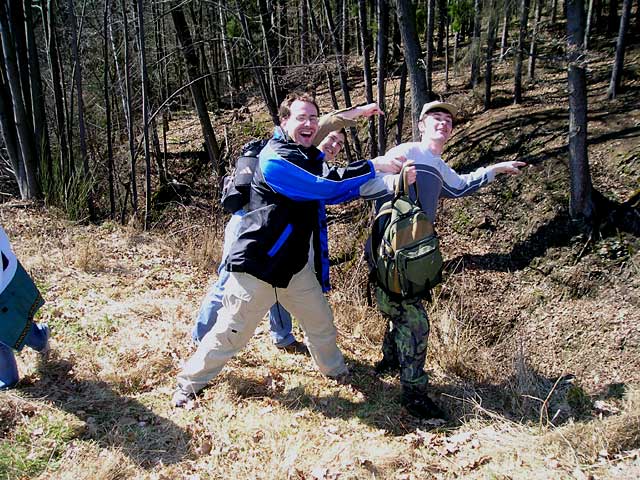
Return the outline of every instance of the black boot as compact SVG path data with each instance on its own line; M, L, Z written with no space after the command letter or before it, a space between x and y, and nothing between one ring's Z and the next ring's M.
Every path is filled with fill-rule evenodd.
M398 361L397 357L390 358L386 356L382 356L384 357L374 365L374 370L376 374L380 375L391 372L396 371L400 369L399 361Z
M421 419L439 419L446 420L446 416L444 412L427 396L426 392L417 389L409 388L403 388L401 403L411 415Z

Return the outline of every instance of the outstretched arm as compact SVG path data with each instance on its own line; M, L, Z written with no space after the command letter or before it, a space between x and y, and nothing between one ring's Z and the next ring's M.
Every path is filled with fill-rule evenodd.
M319 127L314 140L314 145L318 145L330 132L354 126L356 125L356 119L363 117L369 117L373 115L382 115L384 114L376 102L366 105L349 108L332 112L321 117L319 121Z
M278 152L274 150L271 141L261 152L259 158L259 164L267 184L276 192L296 201L320 200L330 202L336 198L340 201L357 196L359 187L368 180L375 177L375 171L373 163L369 161L363 161L355 162L343 168L327 166L321 174L312 173L305 168L308 161L305 155L290 155L285 158Z
M339 116L350 120L354 120L359 117L363 117L367 118L374 115L384 115L384 112L379 108L378 104L374 102L369 104L353 107L340 112L337 112Z
M525 162L519 161L509 161L495 164L487 167L488 170L492 170L494 174L499 174L518 175L523 172L518 168L524 167L527 165Z

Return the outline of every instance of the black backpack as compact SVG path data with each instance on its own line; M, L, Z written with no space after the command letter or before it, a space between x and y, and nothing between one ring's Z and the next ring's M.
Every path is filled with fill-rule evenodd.
M221 202L225 211L233 214L247 205L249 201L249 195L252 178L258 163L258 156L260 152L269 140L253 140L243 146L241 155L236 162L235 168L227 175L223 179L223 184L221 198Z

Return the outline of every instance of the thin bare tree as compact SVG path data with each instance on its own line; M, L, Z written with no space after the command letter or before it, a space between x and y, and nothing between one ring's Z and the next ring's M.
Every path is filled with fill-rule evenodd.
M485 72L485 88L484 109L487 110L491 108L491 94L493 69L493 58L496 40L497 20L497 13L495 9L495 0L488 0L488 11L487 42L486 55Z
M590 221L594 215L593 192L587 150L587 96L586 73L586 59L584 49L584 26L585 22L584 5L584 0L567 0L567 50L568 72L569 102L569 155L571 192L570 193L570 213L572 218Z
M369 36L369 31L367 25L367 21L366 0L358 0L359 10L358 8L360 37L363 48L363 72L365 87L365 91L367 103L373 103L373 92L372 77L370 61L371 42ZM373 116L368 119L369 145L369 153L371 157L377 156L378 146L376 140L376 130L374 117Z
M529 0L520 0L520 17L518 42L514 65L514 103L518 104L522 103L522 69L526 35L529 12Z
M624 65L624 61L626 42L626 37L631 13L631 0L623 0L622 14L620 18L620 22L619 31L616 44L616 51L609 88L607 93L610 100L615 98L620 87Z
M385 89L386 76L387 72L388 44L388 22L389 8L387 0L376 0L378 27L377 38L377 102L381 110L385 111L386 106ZM378 152L383 153L386 151L386 117L383 115L378 118Z
M529 53L527 75L528 82L533 82L535 77L535 66L537 54L538 40L539 27L541 19L543 0L536 0L536 3L534 16L534 20L531 37Z
M110 67L108 41L109 35L110 9L110 0L105 0L103 14L103 30L104 34L103 53L104 72L103 79L103 86L105 110L106 130L107 158L108 181L110 213L110 218L114 219L116 212L114 184L114 171L113 148L112 142L110 84L109 80L110 74Z
M81 153L83 172L85 179L90 185L87 196L87 202L89 213L89 217L92 222L97 220L93 196L93 191L91 174L89 164L84 113L83 81L82 76L82 64L80 60L79 49L77 19L72 0L68 0L68 8L71 22L72 44L72 53L74 61L75 82L77 99L78 123L78 129Z
M412 111L412 127L413 137L416 141L419 137L418 125L419 117L422 106L426 103L427 95L426 79L419 62L421 54L416 25L415 7L411 0L397 0L397 10L398 22L404 48L405 61L411 85Z
M194 46L190 30L188 25L182 8L182 4L176 1L172 4L171 13L178 39L187 68L190 87L193 99L200 122L208 157L214 170L218 173L221 166L218 161L220 157L220 153L218 143L211 122L207 108L202 86L202 80L199 80L202 76L199 70L199 61Z

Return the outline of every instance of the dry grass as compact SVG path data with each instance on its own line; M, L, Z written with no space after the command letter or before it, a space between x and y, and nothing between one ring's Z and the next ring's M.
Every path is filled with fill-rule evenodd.
M445 390L439 402L449 410L454 421L440 431L407 415L398 404L399 383L396 375L377 378L372 372L386 324L376 309L355 303L339 289L331 295L340 343L353 372L352 384L343 386L319 375L310 359L280 353L269 343L267 323L262 324L248 346L209 387L191 410L174 410L168 405L177 368L192 350L188 335L192 317L210 279L176 251L174 242L160 235L136 234L127 228L70 226L34 212L5 214L19 254L27 258L37 280L45 286L47 302L41 316L53 327L53 354L42 366L36 353L26 351L18 357L23 379L18 391L1 394L0 451L11 452L0 465L5 478L28 476L50 479L201 478L353 478L563 478L588 464L605 478L614 478L604 467L587 460L605 448L611 454L606 467L630 469L634 460L624 451L638 446L637 396L630 396L617 415L601 420L580 420L556 430L547 423L540 430L540 407L553 385L527 362L528 351L514 347L510 359L496 363L497 346L488 349L480 337L472 335L469 305L462 300L476 287L469 281L455 301L438 300L431 310L433 340L429 363L434 383ZM69 245L97 245L104 262L100 268L83 268L75 261L57 262L70 256ZM49 246L46 256L37 254L44 242ZM570 446L559 435L575 439Z
M620 405L620 414L600 417L587 424L581 423L573 423L549 434L549 439L556 448L570 446L580 460L585 463L596 461L600 458L611 459L629 456L631 451L635 450L635 456L640 442L640 391L637 387L633 387L626 393L623 401Z
M492 186L471 200L443 204L438 226L447 260L446 278L429 310L432 331L427 365L437 402L451 415L445 426L415 420L399 406L399 376L391 374L378 378L372 370L387 323L375 308L367 307L362 292L367 269L359 256L349 256L360 245L369 218L360 206L331 209L332 255L346 260L333 268L334 291L329 295L339 332L338 340L353 373L350 385L341 385L320 375L309 358L280 353L271 345L265 321L247 347L217 377L190 410L175 410L169 403L179 365L194 350L188 336L195 313L219 262L225 218L210 209L174 204L162 213L154 233L140 233L138 224L122 227L109 222L96 227L69 223L50 211L0 206L0 219L26 269L34 276L47 301L39 317L51 324L53 353L45 364L35 352L25 351L17 356L22 379L15 392L0 392L0 478L83 479L379 479L491 479L640 478L640 334L638 252L623 236L616 240L632 253L620 261L608 258L614 241L605 238L594 252L581 252L584 243L562 239L568 177L561 158L538 159L525 175ZM451 97L465 103L464 120L452 145L456 166L525 141L503 160L536 155L562 145L566 125L562 119L526 125L527 116L558 108L544 99L564 95L565 80L541 69L538 87L526 91L529 104L479 113L477 97L461 88L462 76L453 81ZM614 146L604 143L590 146L595 184L624 198L636 179L610 174L609 152ZM198 145L197 121L187 118L180 120ZM616 112L615 121L637 122L637 113ZM625 385L624 401L608 394L612 385ZM508 131L497 127L510 120ZM609 132L598 123L598 134ZM597 97L589 104L600 109Z

